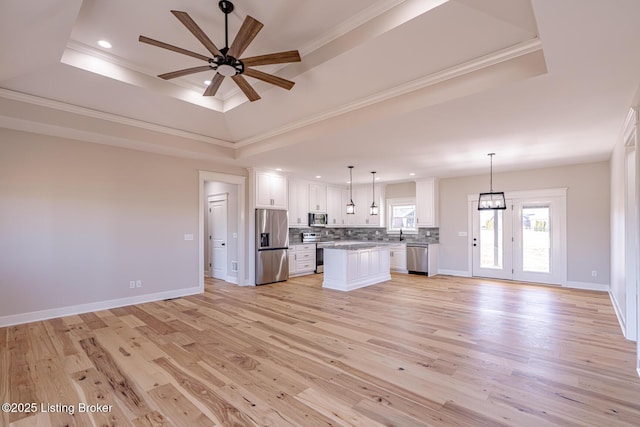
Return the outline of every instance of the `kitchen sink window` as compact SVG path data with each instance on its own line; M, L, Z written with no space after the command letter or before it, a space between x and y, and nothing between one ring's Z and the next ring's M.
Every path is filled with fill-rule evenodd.
M405 198L407 199L388 199L387 202L388 220L387 229L389 233L399 233L401 229L403 233L417 233L416 220L416 206L415 199Z

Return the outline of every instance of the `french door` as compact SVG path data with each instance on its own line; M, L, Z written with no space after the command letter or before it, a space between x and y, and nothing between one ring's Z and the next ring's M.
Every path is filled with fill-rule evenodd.
M472 237L472 270L473 276L536 282L551 284L563 284L566 274L565 225L565 198L556 196L538 197L521 197L507 199L507 210L477 210L477 201L472 203L473 232Z

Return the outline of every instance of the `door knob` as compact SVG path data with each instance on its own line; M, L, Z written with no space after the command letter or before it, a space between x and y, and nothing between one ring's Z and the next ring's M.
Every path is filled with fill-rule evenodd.
M225 243L221 243L221 246L225 246L226 244Z

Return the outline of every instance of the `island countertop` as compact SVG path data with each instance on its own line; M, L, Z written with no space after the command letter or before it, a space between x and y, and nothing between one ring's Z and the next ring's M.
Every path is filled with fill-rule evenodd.
M344 250L349 251L362 250L385 247L396 246L398 245L398 243L386 242L349 242L351 243L340 244L340 243L333 245L324 247L323 250Z

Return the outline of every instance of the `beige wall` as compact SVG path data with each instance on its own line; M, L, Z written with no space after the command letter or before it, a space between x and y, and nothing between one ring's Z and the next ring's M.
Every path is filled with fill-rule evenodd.
M610 273L609 248L610 242L609 209L610 179L608 162L595 163L503 173L494 173L493 186L496 191L520 191L567 187L567 280L572 282L608 285ZM468 272L468 244L467 237L459 237L458 232L471 232L468 228L468 207L467 196L488 190L488 175L441 179L439 186L440 230L440 269L459 272ZM598 277L591 277L592 270L598 270Z
M0 129L0 319L15 315L181 290L198 287L198 218L199 212L198 169L246 176L246 170L101 145ZM130 280L143 280L141 289L129 289ZM184 234L194 234L194 241L184 241Z

